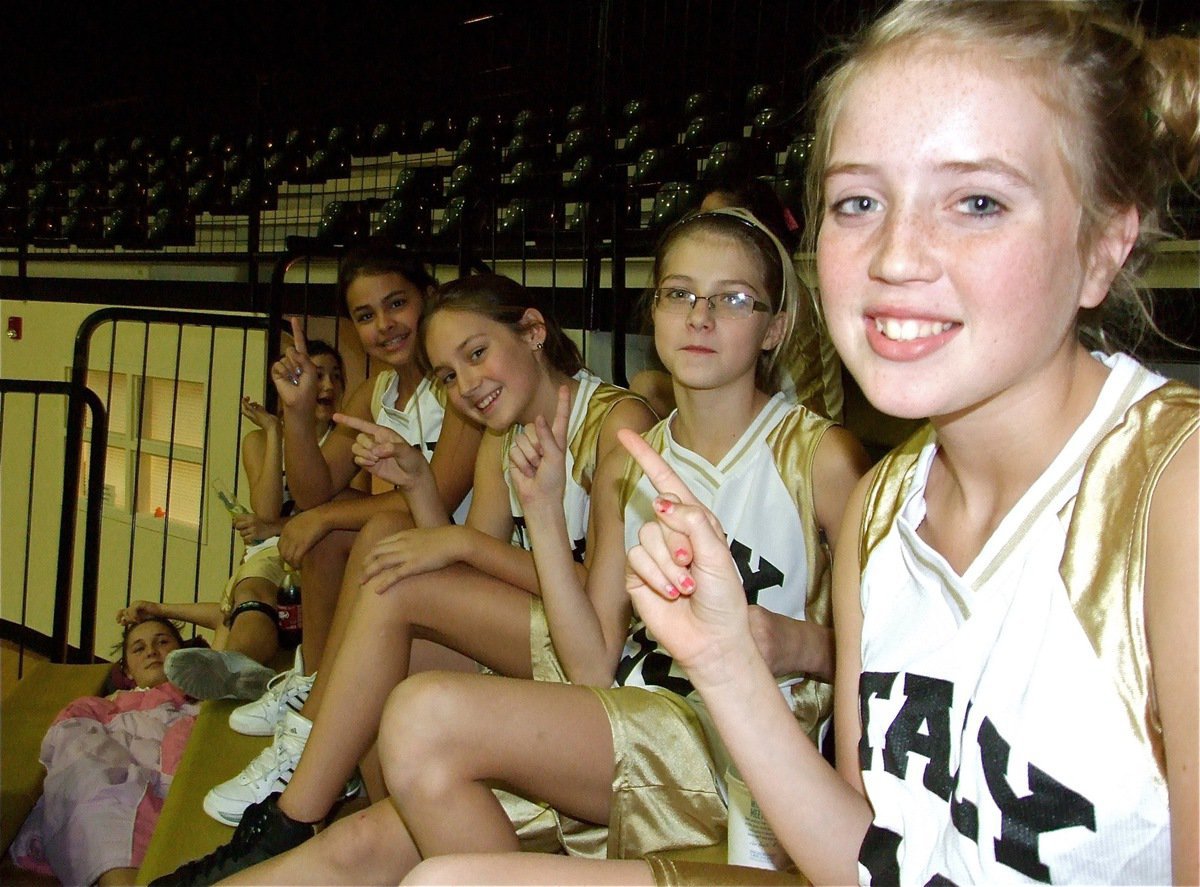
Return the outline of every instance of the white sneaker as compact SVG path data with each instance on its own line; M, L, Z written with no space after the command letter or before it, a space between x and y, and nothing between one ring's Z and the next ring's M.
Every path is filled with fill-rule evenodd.
M235 708L229 715L229 725L235 732L253 736L273 736L287 711L298 712L308 697L316 675L304 676L298 648L296 666L271 678L262 696L254 701Z
M229 698L255 700L261 697L275 672L240 652L227 650L219 651L206 648L180 648L169 653L164 662L164 670L172 683L191 697L200 700Z
M234 778L211 789L204 798L203 809L209 815L223 824L235 826L239 823L246 808L285 788L291 779L308 739L313 723L289 708L275 734L274 741L253 760Z

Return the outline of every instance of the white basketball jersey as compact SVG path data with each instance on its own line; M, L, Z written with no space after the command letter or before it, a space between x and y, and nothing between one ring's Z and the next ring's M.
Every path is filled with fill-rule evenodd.
M725 529L749 602L798 620L812 617L828 625L828 595L812 541L818 537L811 487L811 456L821 435L832 423L788 402L783 394L773 396L717 466L682 446L671 436L671 416L645 435L698 499L716 515ZM615 684L670 690L686 697L695 691L683 670L658 644L640 618L634 618L619 665ZM640 474L624 505L626 549L637 544L639 527L654 518L652 503L656 493L648 478ZM783 688L802 681L800 675L779 679ZM806 456L796 457L795 442L801 442Z
M916 534L925 516L924 489L936 451L936 441L920 450L910 487L895 518L865 562L862 583L861 769L875 817L859 855L862 882L918 884L988 884L1008 882L1163 884L1172 880L1166 784L1145 741L1131 727L1129 710L1074 611L1059 568L1086 458L1135 403L1165 381L1124 356L1106 359L1112 369L1094 408L1051 464L1011 510L961 577ZM1108 613L1098 618L1124 620L1122 613ZM1125 625L1124 638L1141 626Z
M371 409L377 424L387 427L399 434L411 445L420 448L427 460L431 460L441 431L445 410L445 396L428 375L422 379L408 402L402 409L397 407L399 378L396 370L387 369L377 376L371 402ZM452 516L455 524L464 525L469 510L471 495L470 490Z
M567 430L566 479L563 503L567 528L575 559L582 563L586 548L586 536L590 512L590 496L591 482L596 468L600 431L612 407L621 400L638 396L627 390L604 382L584 368L572 377L580 383L572 401ZM510 478L509 451L516 435L523 429L518 424L506 432L502 447L504 478L509 490L514 526L512 544L527 550L533 549L527 532L522 508Z

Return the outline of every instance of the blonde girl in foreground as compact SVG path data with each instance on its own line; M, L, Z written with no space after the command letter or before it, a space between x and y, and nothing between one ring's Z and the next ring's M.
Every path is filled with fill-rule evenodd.
M1196 42L1153 42L1089 4L962 2L903 2L874 25L821 91L810 190L822 302L839 354L875 407L899 417L933 417L929 431L887 458L861 483L848 508L834 574L836 773L800 733L754 646L742 592L715 520L640 442L628 442L664 496L630 559L629 589L639 613L697 686L753 795L800 870L815 883L1198 883L1197 687L1197 391L1154 374L1127 357L1089 352L1097 314L1124 314L1156 227L1156 199L1172 176L1196 173ZM404 883L764 883L770 873L690 865L665 859L613 864L515 854L442 858L423 863Z

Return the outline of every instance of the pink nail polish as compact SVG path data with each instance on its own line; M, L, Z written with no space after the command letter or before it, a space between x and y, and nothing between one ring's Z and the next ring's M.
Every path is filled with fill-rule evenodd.
M685 591L690 592L694 590L695 586L695 581L689 576L685 576L679 584Z
M674 553L675 560L684 561L688 558L688 551L683 548L679 548Z
M674 586L667 585L666 591L668 598L673 600L679 597L680 593Z

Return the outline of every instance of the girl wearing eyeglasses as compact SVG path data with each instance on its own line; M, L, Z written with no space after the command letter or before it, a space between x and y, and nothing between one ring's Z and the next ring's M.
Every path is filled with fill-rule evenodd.
M554 652L559 674L538 673L535 681L435 671L412 676L392 693L380 730L379 747L390 798L355 816L340 820L298 848L239 874L231 883L298 883L297 878L333 883L395 882L422 859L446 853L526 849L625 858L665 849L709 846L723 839L726 823L724 776L727 758L687 677L634 614L625 587L625 553L654 514L655 491L626 455L616 450L600 464L593 485L593 521L586 586L574 569L562 516L562 418L529 426L511 454L541 587L548 631L545 648ZM799 285L787 253L754 217L737 209L691 216L669 231L657 251L653 291L656 346L673 379L677 410L645 436L719 517L742 573L758 647L802 726L814 740L830 712L833 652L829 618L829 545L850 492L867 466L858 442L837 426L778 395L777 353L788 338Z

